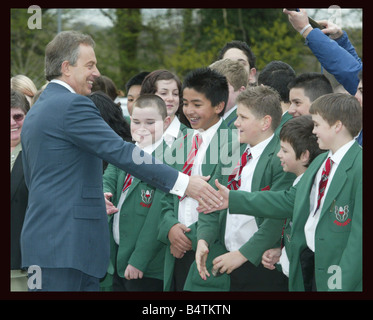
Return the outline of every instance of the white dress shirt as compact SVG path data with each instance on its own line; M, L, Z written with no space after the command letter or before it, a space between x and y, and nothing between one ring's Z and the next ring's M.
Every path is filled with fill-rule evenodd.
M216 124L212 126L206 131L202 131L194 130L193 134L193 138L198 132L202 137L202 142L199 148L193 163L193 166L191 171L191 175L202 175L202 165L209 145L213 137L222 123L222 118ZM186 197L181 201L179 203L178 218L179 222L180 222L186 226L189 226L198 220L198 213L197 209L198 205L198 201L190 197Z
M310 195L310 211L308 219L305 225L304 229L307 245L314 253L315 249L315 231L318 224L324 201L327 196L328 191L332 180L340 162L353 144L356 140L352 140L338 149L333 155L331 150L326 159L316 174ZM329 156L333 162L328 179L324 195L321 200L319 209L316 212L314 216L314 214L317 204L317 202L319 183L325 163Z
M282 251L279 262L277 263L281 264L282 270L284 274L288 277L289 277L289 260L287 255L285 245L282 249ZM298 183L303 175L303 172L301 175L297 176L298 177L294 180L293 185L294 186ZM292 223L290 220L290 227Z
M170 147L178 136L179 134L181 124L176 115L168 127L165 131L163 135L164 140L169 147Z
M228 251L236 251L252 237L258 229L255 218L254 216L238 214L235 214L228 209L227 215L225 235L225 244ZM241 185L238 190L251 192L252 179L257 164L262 153L274 135L252 147L249 146L252 157L247 163L245 167L242 169L241 178Z

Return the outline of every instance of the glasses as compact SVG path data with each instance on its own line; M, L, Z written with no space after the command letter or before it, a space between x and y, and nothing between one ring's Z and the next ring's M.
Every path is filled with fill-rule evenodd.
M25 115L23 114L15 114L10 117L12 117L14 121L22 121L24 119Z

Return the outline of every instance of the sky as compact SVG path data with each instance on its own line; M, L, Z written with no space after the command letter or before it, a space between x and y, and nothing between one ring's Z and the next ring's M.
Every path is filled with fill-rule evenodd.
M339 24L342 28L351 27L362 27L362 9L351 11L351 9L345 8L341 8L337 6L336 10L332 8L324 9L306 9L309 16L316 20L324 20L333 19L335 23ZM102 14L99 9L79 9L80 13L78 20L85 22L88 24L95 24L103 27L113 25L110 19ZM149 17L167 9L142 9L145 17Z

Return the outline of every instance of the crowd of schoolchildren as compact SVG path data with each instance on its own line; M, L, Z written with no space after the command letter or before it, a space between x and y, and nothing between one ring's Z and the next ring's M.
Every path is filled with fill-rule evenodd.
M223 206L216 211L207 208L206 199L197 200L166 193L109 163L103 163L103 190L106 200L110 240L110 263L106 276L100 280L101 291L361 291L363 287L362 264L362 63L344 31L334 24L325 22L324 31L300 24L306 16L302 9L301 13L288 12L291 24L306 39L306 43L325 69L333 75L343 87L338 93L324 74L311 72L297 75L291 66L282 61L273 61L257 73L255 67L255 55L246 43L232 40L221 49L217 61L208 66L191 71L181 80L173 73L164 69L140 73L129 80L126 86L128 117L123 117L115 101L116 93L111 97L105 77L99 78L88 96L96 105L105 121L126 141L131 141L143 150L187 175L210 176L209 184L219 191L223 199ZM20 95L16 83L22 76L12 78L11 109L11 216L11 264L12 291L27 290L27 273L21 269L21 255L19 241L23 218L18 212L25 212L27 205L27 187L18 183L18 176L22 174L22 164L19 160L21 123L37 95L36 88Z

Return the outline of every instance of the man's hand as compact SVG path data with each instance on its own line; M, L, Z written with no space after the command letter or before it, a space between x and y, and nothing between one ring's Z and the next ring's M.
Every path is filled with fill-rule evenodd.
M217 257L213 260L213 269L217 271L217 272L230 274L233 271L238 268L244 263L247 261L247 257L246 259L239 251L234 251L223 254Z
M124 275L127 280L136 279L142 279L143 277L143 272L140 270L129 264L128 265L124 273Z
M229 192L230 190L221 184L220 184L218 180L216 178L215 183L216 187L217 186L220 196L221 201L221 205L218 207L213 208L209 207L206 203L206 201L200 200L199 201L199 206L197 207L197 211L205 213L205 214L224 209L228 208L229 204Z
M172 246L177 250L184 253L192 249L192 243L190 239L185 235L186 232L190 232L191 229L180 223L178 223L171 227L168 234L168 238ZM172 250L171 253L173 253Z
M281 248L272 248L274 249L269 249L264 252L262 256L262 263L264 267L270 270L274 270L275 268L274 264L275 265L280 259L281 253L282 253Z
M186 195L192 198L205 205L208 209L214 208L218 208L222 203L221 198L218 191L217 191L211 186L207 182L210 178L210 176L205 177L201 176L190 176L188 186L186 190Z
M319 20L321 21L317 21L320 25L325 27L326 28L321 30L324 34L329 35L330 38L334 40L340 38L343 34L342 28L337 25L329 21L325 20Z
M306 10L302 9L299 9L299 11L300 12L283 9L283 12L288 15L288 17L289 21L297 32L301 32L302 29L309 24L308 16ZM311 26L302 34L305 39L308 34L313 28Z
M104 193L105 202L107 214L110 215L115 213L118 212L118 208L115 207L112 202L109 201L109 200L113 195L110 193Z
M207 242L202 239L198 241L195 257L197 268L202 279L206 281L206 276L210 277L210 275L206 267L206 262L209 251Z

